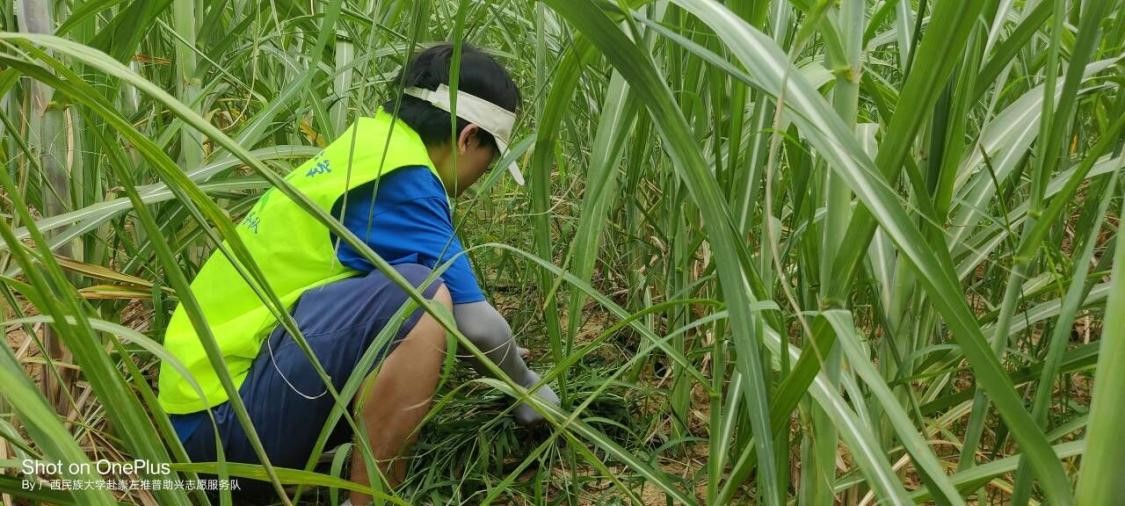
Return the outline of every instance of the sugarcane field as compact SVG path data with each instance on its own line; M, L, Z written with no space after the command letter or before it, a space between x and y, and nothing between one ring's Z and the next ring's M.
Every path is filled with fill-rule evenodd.
M1125 240L1125 0L0 0L0 326L0 505L477 505L624 506L1125 505Z

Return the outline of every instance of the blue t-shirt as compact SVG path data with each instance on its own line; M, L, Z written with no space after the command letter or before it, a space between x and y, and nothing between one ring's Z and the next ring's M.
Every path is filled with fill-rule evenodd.
M441 277L449 291L454 305L485 300L469 261L453 228L451 212L442 182L424 165L401 168L384 175L375 181L361 185L348 192L346 200L341 197L331 211L353 233L390 264L415 263L436 269L452 258L457 257ZM337 257L343 265L365 274L373 270L373 266L349 245L341 241L337 248ZM181 441L189 437L205 418L205 412L171 416L172 423ZM337 239L333 233L330 238L335 245Z
M334 206L333 215L339 217L343 206L343 224L390 264L415 263L436 269L452 258L457 257L441 277L450 292L454 305L485 300L469 261L453 228L451 212L442 182L427 167L418 166L401 168L384 175L377 180L357 187L348 193L346 204L342 198ZM341 241L338 246L337 256L344 265L363 273L371 272L375 268L349 245Z

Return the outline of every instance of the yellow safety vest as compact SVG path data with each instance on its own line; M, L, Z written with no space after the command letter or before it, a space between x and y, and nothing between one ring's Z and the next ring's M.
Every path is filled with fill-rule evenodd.
M280 301L289 309L306 290L358 274L338 261L329 229L277 189L269 189L237 227L237 232ZM326 213L344 193L396 169L408 166L426 166L437 175L424 143L409 126L381 110L372 118L361 118L323 151L288 174L286 180ZM236 388L244 381L264 339L279 322L225 256L216 250L207 260L191 284L191 288L218 343ZM160 367L158 401L166 412L176 414L191 413L220 404L228 399L199 339L182 306L178 306L171 317L164 338L164 348L185 365L202 389L207 401L200 398L184 377L171 367Z

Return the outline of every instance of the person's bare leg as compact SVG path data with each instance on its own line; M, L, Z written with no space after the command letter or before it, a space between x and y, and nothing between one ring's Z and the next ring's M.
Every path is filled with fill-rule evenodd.
M377 370L357 395L356 402L380 469L393 488L405 478L406 462L401 457L417 437L419 424L429 408L438 383L446 349L445 331L430 314L424 314ZM351 480L361 484L368 485L367 469L360 450L353 450ZM433 298L451 310L453 304L446 286L441 286ZM370 497L353 491L349 498L353 505L368 504Z

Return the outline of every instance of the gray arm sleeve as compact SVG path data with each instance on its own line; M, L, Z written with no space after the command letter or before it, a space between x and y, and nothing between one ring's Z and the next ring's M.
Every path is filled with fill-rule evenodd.
M488 357L516 382L526 387L533 383L536 377L528 368L524 361L519 355L511 329L507 322L491 304L486 301L453 305L453 313L458 329ZM484 367L475 360L471 360L474 367L480 374L491 376Z
M540 382L540 376L529 369L520 355L510 327L505 319L486 301L453 305L453 313L459 330L505 373L517 383L526 389ZM529 405L522 403L515 408L514 415L517 421L525 426L543 422L544 418ZM540 399L555 406L560 404L559 398L549 385L543 385L533 393ZM490 372L474 357L470 357L469 361L480 374L491 377Z

